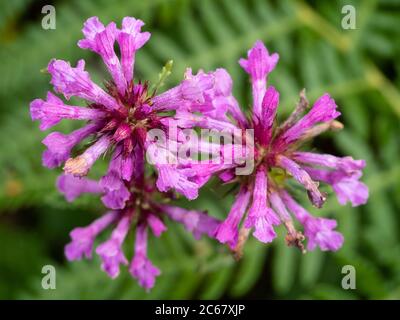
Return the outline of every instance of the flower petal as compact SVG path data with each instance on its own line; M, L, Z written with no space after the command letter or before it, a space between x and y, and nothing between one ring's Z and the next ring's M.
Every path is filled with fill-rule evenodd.
M215 238L222 243L227 243L232 249L236 246L238 239L238 227L241 220L247 208L249 202L250 196L250 192L244 187L242 187L238 194L232 207L226 220L219 225L215 231Z
M136 278L141 286L148 290L154 286L155 282L155 278L161 274L160 270L154 266L147 256L147 226L143 223L137 226L136 234L135 247L135 254L133 259L130 265L129 270L133 277Z
M108 94L98 86L92 82L88 72L84 71L85 61L80 59L76 67L71 67L70 63L60 60L53 59L48 66L48 72L52 75L51 83L54 87L56 92L61 93L68 99L72 96L76 96L96 103L102 105L111 110L118 110L120 107L113 97Z
M262 41L258 40L251 49L247 52L247 60L243 58L239 60L240 66L250 75L252 84L253 102L253 116L260 117L262 110L262 101L266 91L266 83L268 74L274 69L279 59L279 55L276 53L270 54L265 46Z
M116 220L119 215L119 213L115 211L110 211L105 214L100 218L91 223L89 226L76 228L70 232L70 236L72 240L70 243L65 246L65 255L69 261L76 260L80 260L84 256L89 259L92 257L93 243L97 235L101 232L108 226Z

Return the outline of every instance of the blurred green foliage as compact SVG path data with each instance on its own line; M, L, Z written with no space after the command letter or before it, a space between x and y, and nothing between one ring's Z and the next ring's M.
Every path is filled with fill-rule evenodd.
M41 25L41 7L48 2L17 0L0 4L0 182L0 298L71 299L214 298L244 298L381 299L400 298L400 248L398 231L400 226L400 125L400 59L400 1L297 1L183 0L123 1L91 0L53 1L57 14L57 30L42 30ZM166 61L174 59L174 68L165 85L172 86L181 80L185 67L209 69L226 67L233 77L235 94L244 107L250 104L250 89L246 75L236 62L257 39L263 40L271 51L280 52L280 63L269 79L281 93L280 117L287 115L294 106L299 92L305 86L311 101L324 92L330 92L337 101L345 128L342 132L317 139L318 148L322 151L366 159L368 164L364 179L371 189L368 205L358 208L340 207L333 195L320 213L311 209L313 213L337 218L346 240L343 248L337 253L312 252L303 256L295 249L286 247L282 235L271 245L264 245L249 239L243 259L236 263L225 248L208 239L197 242L179 226L168 224L169 231L162 236L161 241L151 241L150 256L163 272L154 289L147 295L123 268L120 278L112 281L99 269L99 260L66 263L62 252L70 230L75 226L85 225L103 210L99 200L88 195L70 205L57 193L54 184L59 170L51 171L41 167L42 138L47 134L38 130L38 124L30 121L29 103L33 98L43 97L50 88L48 76L39 72L54 57L75 62L83 56L95 80L102 81L106 72L96 55L76 47L83 21L96 14L104 22L115 21L119 24L123 16L134 16L146 22L145 29L153 33L151 40L137 55L136 75L154 82ZM206 209L214 216L225 217L233 198L215 190L219 185L214 181L205 188L200 199L185 205ZM47 263L57 267L57 290L41 289L41 267ZM341 7L350 2L357 10L356 30L342 30L341 25ZM342 266L348 264L355 266L357 273L357 289L345 291L341 288ZM58 128L67 132L77 124L65 121ZM98 176L105 167L102 163L94 169Z

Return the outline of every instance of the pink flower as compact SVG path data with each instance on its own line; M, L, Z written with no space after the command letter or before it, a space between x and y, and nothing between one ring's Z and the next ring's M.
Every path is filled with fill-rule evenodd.
M40 129L45 130L59 123L61 119L89 120L95 120L103 118L105 116L104 112L75 106L69 106L64 104L61 99L60 99L50 92L48 92L47 96L47 100L37 99L31 102L30 109L32 120L41 120Z
M199 211L195 210L188 210L183 208L167 205L161 205L160 210L164 212L168 215L170 219L183 224L186 229L193 234L196 239L200 239L204 233L210 237L214 237L216 228L220 225L220 221L208 215L204 212Z
M267 77L269 73L273 71L279 59L279 55L276 52L270 55L267 49L261 41L257 41L253 47L248 51L247 56L247 60L242 57L239 61L240 66L250 75L252 85L253 101L253 115L256 117L260 117L262 110L262 102L266 91L266 87Z
M308 240L308 244L307 246L308 250L314 250L317 245L324 251L330 250L335 251L339 249L343 245L344 239L341 233L334 231L338 223L333 219L319 218L315 218L302 207L286 192L282 192L283 199L286 205L293 213L300 222L304 225L305 235Z
M150 92L148 82L134 81L133 73L136 52L150 39L150 32L140 32L144 24L141 20L130 17L123 18L121 30L112 22L105 26L101 22L98 17L91 17L86 21L82 30L84 37L78 43L79 48L88 49L98 54L102 59L112 77L104 89L94 83L85 68L85 62L81 59L75 68L67 61L54 59L49 63L48 68L55 91L63 95L68 100L73 96L86 100L88 107L83 107L66 105L60 98L49 92L46 100L36 99L30 105L32 120L40 120L40 129L45 130L57 124L63 119L85 120L89 122L85 128L77 130L70 134L52 133L43 140L48 149L44 152L43 161L45 166L52 168L64 164L65 173L80 177L86 176L98 158L111 150L116 150L108 172L100 182L105 192L102 201L111 209L122 209L129 198L129 186L142 183L134 180L142 175L133 170L133 157L139 166L144 160L138 158L140 154L143 159L146 149L146 138L149 131L156 129L168 134L169 127L168 122L169 116L165 115L165 111L174 110L191 110L215 96L231 96L231 87L224 87L225 81L216 83L216 78L225 77L220 73L205 73L201 71L194 76L189 68L182 83L163 93ZM192 199L197 197L199 186L177 167L158 167L160 180L158 185L162 191L174 189ZM75 158L70 158L73 148L86 139L92 139L91 147ZM180 143L178 137L167 137L171 140ZM114 48L118 43L121 59ZM115 160L115 166L122 166L125 168L113 168Z
M363 173L359 170L348 172L341 170L325 170L308 167L304 168L310 175L313 179L324 182L331 185L337 197L340 204L345 205L348 201L351 202L353 207L365 204L367 202L369 195L368 187L358 179L360 179Z
M279 225L280 221L276 214L267 206L267 199L266 195L267 191L267 180L265 168L262 166L260 166L256 174L253 193L253 201L244 224L246 228L250 228L254 227L254 231L253 235L259 240L266 243L271 242L277 236L273 228L273 225Z
M115 221L116 225L108 240L97 246L96 251L102 261L101 267L112 279L119 275L121 265L129 265L122 248L132 224L136 224L137 232L134 257L129 269L132 275L145 288L150 290L160 272L147 257L147 227L158 238L166 231L164 216L181 223L198 238L203 234L212 235L219 221L201 212L182 209L157 202L156 198L175 199L173 189L191 199L198 197L198 190L206 179L197 177L191 163L184 164L155 162L154 167L158 173L158 179L148 173L145 163L145 155L151 145L148 140L149 133L156 129L165 135L176 149L183 141L182 127L174 128L178 120L166 114L166 110L187 113L202 110L211 116L224 115L220 110L236 108L229 76L223 69L207 73L200 71L194 75L189 68L182 83L163 93L149 90L149 83L134 79L134 65L136 52L150 39L150 32L140 32L144 24L141 20L130 17L123 18L121 30L112 22L104 26L98 17L91 17L86 21L82 30L84 38L78 41L78 46L96 53L100 56L112 78L103 88L92 81L90 75L85 69L85 62L80 59L75 67L66 61L54 59L49 62L48 69L55 92L61 94L68 100L73 96L85 100L86 107L68 105L50 91L46 100L36 99L30 103L31 120L38 120L40 129L45 130L57 125L62 119L85 120L85 125L69 134L57 132L50 133L43 141L46 149L43 155L43 164L50 168L64 165L65 173L58 178L57 187L69 202L85 193L99 194L104 205L112 210L86 227L75 228L70 234L72 240L64 249L68 260L91 258L94 243L98 235ZM98 181L86 177L98 159L107 154L112 154L108 169ZM75 149L82 141L89 145L74 158ZM157 153L162 155L172 152L158 146ZM169 132L176 129L176 137ZM210 116L207 120L212 125L213 120ZM209 143L203 143L203 147L207 148ZM159 194L156 187L165 194ZM119 54L115 48L118 44Z
M238 227L241 220L246 211L249 202L250 196L250 192L244 187L242 187L229 213L227 218L224 222L219 225L215 231L215 238L219 240L222 243L227 243L231 248L235 248L237 244L239 232L238 231Z
M132 213L128 210L124 212L124 216L120 219L117 226L112 233L110 239L100 245L96 249L96 253L101 257L102 261L102 269L112 278L116 278L119 274L120 271L119 266L120 264L127 265L128 261L122 251L122 245L129 231L132 217Z
M43 165L49 168L53 168L59 166L67 160L70 156L71 151L76 144L80 141L96 131L98 128L98 124L90 124L82 128L74 131L68 135L63 134L59 132L54 132L48 135L42 142L47 148L43 154Z
M118 217L118 212L112 211L107 213L100 218L91 223L89 226L82 228L76 228L70 232L70 236L72 240L65 248L65 254L68 260L80 260L84 256L87 258L91 258L92 256L93 243L97 235L105 229L109 225L115 221Z
M58 178L57 183L57 187L60 192L63 193L67 201L71 202L84 193L90 193L99 194L103 192L103 189L97 181L86 178L81 178L63 174Z
M129 270L133 277L137 279L140 285L146 289L150 289L154 286L155 278L161 274L160 270L152 264L150 260L147 257L147 228L145 224L139 224L136 231L135 254L133 259L130 265Z
M225 183L239 183L240 191L225 221L218 226L215 235L220 242L226 243L238 254L249 232L245 230L254 229L253 235L263 242L271 242L276 236L273 225L283 224L287 230L286 242L305 251L302 242L306 236L309 240L308 248L313 250L317 244L322 250L337 250L343 242L343 237L332 229L337 225L334 220L313 217L308 213L307 219L301 220L304 228L304 234L295 228L291 213L299 220L300 209L288 211L286 203L281 198L286 189L286 182L291 178L303 187L312 204L321 209L328 196L319 190L319 182L331 184L341 204L350 201L354 205L364 204L368 197L368 188L359 180L366 161L345 157L341 158L330 155L322 155L298 150L303 143L310 140L317 135L329 129L338 129L343 126L335 120L339 115L335 101L327 94L322 95L308 111L308 100L303 92L295 109L285 122L277 124L277 110L279 103L279 92L272 86L267 86L267 78L277 64L279 57L276 53L270 54L261 41L257 41L247 54L247 59L240 59L239 64L249 74L252 86L253 105L252 114L248 119L232 101L236 100L229 94L230 105L226 97L219 101L221 112L210 112L211 108L197 106L196 114L180 111L174 118L181 127L196 127L229 131L236 137L245 137L244 141L232 148L224 146L220 148L221 162L209 164L205 163L191 167L195 181L199 181L203 184L215 174ZM244 177L237 171L244 166L240 161L227 165L225 161L235 155L241 160L253 160L254 170ZM232 80L227 76L219 76L218 88L232 88ZM250 135L244 134L244 130L254 130L254 138ZM238 147L246 152L238 153ZM238 243L239 228L241 237ZM249 147L255 152L248 152Z

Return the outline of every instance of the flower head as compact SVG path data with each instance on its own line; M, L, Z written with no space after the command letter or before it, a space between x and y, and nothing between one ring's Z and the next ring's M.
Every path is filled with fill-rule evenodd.
M47 68L55 91L67 100L74 96L86 100L87 107L65 104L61 98L49 92L46 99L35 99L30 103L31 119L40 121L39 129L46 130L56 125L63 119L86 120L86 125L68 134L57 132L50 133L42 142L47 148L43 154L43 164L50 169L64 165L64 174L58 178L57 187L69 202L85 193L98 194L109 211L86 227L80 227L70 231L71 242L64 247L67 260L91 259L96 237L111 225L115 225L108 240L98 245L95 250L102 260L101 268L113 279L119 275L121 265L129 265L129 272L147 290L153 287L156 279L162 272L148 258L148 231L158 238L167 230L164 220L169 219L182 224L197 240L204 234L228 245L238 256L250 232L260 241L270 243L276 238L275 226L282 224L287 230L286 243L306 251L303 242L307 237L307 249L338 250L343 244L343 236L336 230L336 220L314 217L294 200L288 191L288 181L293 180L302 187L313 205L318 208L322 207L328 196L318 188L320 182L331 185L340 203L351 202L353 206L364 204L368 197L368 188L360 180L366 161L302 151L301 146L324 131L344 127L335 119L340 115L335 102L329 94L323 94L310 109L304 91L300 94L300 101L286 121L278 125L276 119L280 98L279 92L267 83L269 75L276 67L279 57L277 53L270 54L261 41L256 42L239 64L250 77L253 100L252 114L248 117L242 112L232 92L232 79L226 70L220 68L213 72L200 71L195 75L187 68L182 83L160 94L157 89L151 90L148 82L134 79L134 67L136 52L150 39L150 33L141 31L144 24L141 20L125 16L120 30L114 22L105 25L95 16L85 22L82 30L84 38L78 41L78 46L100 55L111 77L103 88L93 82L81 59L74 68L68 61L52 59ZM201 211L184 209L166 202L175 198L174 190L191 200L197 198L199 190L215 174L225 183L238 184L239 191L227 218L222 222ZM199 152L218 156L216 162L203 161L197 162L176 152L186 141L185 128L204 128L231 134L235 143L222 146L201 140L197 145ZM108 152L111 156L107 171L98 181L86 177L97 160ZM129 232L134 229L136 234L133 257L130 264L124 253L124 244ZM85 150L76 155L76 146L85 140L90 143ZM293 217L303 225L303 232L296 230ZM149 174L145 162L146 158L156 171Z
M169 127L165 111L193 109L195 105L222 90L226 95L228 90L215 86L217 74L200 72L195 76L189 70L181 84L161 94L149 90L149 83L134 80L134 68L135 54L150 38L150 32L140 32L144 24L141 20L129 17L124 18L120 30L113 21L105 27L97 17L92 17L85 22L83 30L84 38L77 43L80 48L93 51L101 57L111 76L104 89L94 83L85 68L85 62L81 59L75 68L67 61L53 59L47 66L55 92L62 94L68 100L73 96L84 99L88 103L87 107L66 105L60 98L49 92L46 100L36 99L31 104L31 115L33 120L40 120L40 130L45 130L57 124L63 119L87 120L89 124L67 135L56 132L49 134L43 141L47 148L43 155L43 164L51 169L64 164L65 173L80 177L86 176L97 159L108 152L114 152L107 175L101 181L101 185L108 191L103 200L109 208L115 209L122 208L129 195L125 185L135 178L132 169L133 158L137 158L140 153L143 158L146 147L147 133L154 129L160 130L167 134ZM157 185L164 191L173 188L192 199L197 196L198 185L193 182L190 177L182 173L177 166L168 168L160 167L160 181ZM92 143L82 154L72 157L74 147L84 140L88 140ZM119 46L120 58L114 48L117 43ZM169 135L170 140L177 139Z
M150 39L150 33L140 31L144 24L141 20L130 17L124 17L120 30L114 22L105 25L95 16L85 22L82 30L84 38L78 41L78 46L96 53L100 56L111 76L103 88L92 81L90 75L85 69L85 62L80 59L75 67L67 61L52 59L47 67L55 93L62 94L67 101L73 96L86 100L86 107L65 104L61 98L49 92L46 100L35 99L30 106L32 120L40 121L40 130L46 130L56 125L63 119L86 120L85 125L69 134L57 132L50 133L43 141L46 149L43 155L43 163L46 167L53 168L63 165L65 173L58 178L57 187L68 201L72 201L84 193L99 194L105 206L111 210L88 226L77 228L70 232L71 242L64 248L67 260L78 260L84 257L91 258L96 237L104 230L114 224L114 228L109 239L95 248L102 261L102 268L112 279L119 275L121 265L129 265L123 246L129 231L136 225L135 254L129 268L131 273L145 289L151 289L160 271L147 258L147 232L149 228L157 238L167 229L163 221L167 217L182 224L198 238L203 234L211 235L219 222L205 213L176 207L157 200L174 198L173 189L191 199L196 198L201 184L188 167L175 164L155 162L154 167L159 174L148 174L145 165L145 155L148 148L153 145L149 133L156 130L166 136L173 145L178 146L181 142L181 128L176 128L176 135L172 134L169 119L173 120L166 112L187 112L196 110L200 104L210 103L209 109L217 109L212 103L212 97L229 97L231 88L222 86L224 82L217 80L225 76L219 72L193 74L189 68L182 82L175 87L160 94L155 90L150 90L148 82L134 79L134 65L136 52ZM97 160L107 153L111 154L108 170L98 181L86 177ZM76 148L83 140L90 145L76 156ZM171 153L166 149L156 146L157 153ZM119 45L119 55L114 48ZM157 193L157 186L164 194Z
M129 231L136 223L136 236L134 256L129 266L129 270L133 277L137 279L140 285L146 289L152 288L155 282L155 277L161 273L159 269L153 265L147 256L147 232L149 228L156 237L160 237L167 229L163 221L167 219L180 223L198 240L203 234L212 237L220 221L208 215L204 212L193 210L189 210L154 200L163 197L168 199L169 194L160 194L155 186L155 181L151 178L147 178L141 188L130 192L130 198L124 208L108 212L88 226L76 228L70 233L71 241L65 248L65 254L68 260L79 260L83 258L91 258L95 239L99 234L112 224L116 225L109 239L96 247L95 251L102 258L102 268L112 279L119 275L121 265L128 265L128 261L124 254L123 245ZM79 178L69 175L62 175L58 181L59 190L69 199L74 199L85 192L92 193L94 189L100 188L101 192L95 193L107 192L100 187L100 183L86 178Z
M270 242L277 236L273 227L282 223L287 230L286 242L290 245L298 246L305 253L303 239L308 238L308 249L313 250L317 245L323 250L337 250L343 243L343 236L335 230L336 220L313 217L291 198L287 190L287 181L294 180L303 187L311 202L317 208L321 208L326 200L327 194L319 190L319 183L323 182L331 185L341 204L350 201L354 206L364 204L368 197L368 189L359 179L366 162L362 160L355 160L350 157L338 157L299 150L304 142L329 129L337 130L343 127L336 119L340 114L334 101L329 94L323 94L310 109L304 91L300 94L300 101L291 115L282 124L278 125L276 119L280 95L274 87L267 84L268 75L275 67L279 58L276 53L270 54L261 41L257 41L253 48L248 51L247 59L242 59L238 62L251 78L253 101L252 115L248 118L241 112L232 96L224 114L216 118L205 113L202 117L190 115L184 117L186 126L194 126L217 129L225 128L235 137L244 138L232 148L220 148L221 163L209 165L205 164L193 168L197 176L204 178L203 183L216 173L226 183L239 183L240 190L226 219L216 230L216 238L221 242L226 244L238 254L249 232L253 228L253 235L262 242ZM243 162L228 162L226 150L242 159L252 157L255 168L245 175L240 174L238 169L243 169ZM305 234L296 230L292 215L303 224ZM227 76L224 80L227 86L231 86L231 79ZM182 113L175 116L182 124ZM240 154L238 147L242 147L246 152ZM243 134L250 130L254 135Z

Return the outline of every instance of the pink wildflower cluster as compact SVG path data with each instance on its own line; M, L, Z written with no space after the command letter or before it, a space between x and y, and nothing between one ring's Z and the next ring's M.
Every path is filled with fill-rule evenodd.
M65 104L61 98L49 91L46 99L35 99L30 106L32 119L40 121L40 130L49 129L64 119L85 120L85 126L68 134L53 131L44 140L43 165L51 169L63 165L64 172L58 179L57 186L69 202L84 193L98 194L109 211L88 226L74 229L70 234L72 240L64 249L68 260L91 258L96 236L114 224L114 228L108 240L98 245L95 250L102 260L102 269L113 278L118 276L121 265L129 265L129 271L145 289L151 289L160 271L147 257L148 231L158 238L167 229L163 221L167 218L182 224L197 238L204 234L226 244L238 254L250 231L260 242L270 242L276 237L275 226L282 224L287 230L286 242L305 251L302 241L308 239L307 248L312 251L317 245L323 250L337 250L343 245L343 236L335 230L336 220L314 217L295 200L287 187L287 182L293 179L303 186L313 205L320 209L326 200L326 194L319 190L319 182L330 184L340 203L351 202L353 206L364 204L368 197L368 188L359 180L366 161L302 151L302 144L328 129L338 129L342 126L336 119L340 114L334 101L327 93L320 97L309 110L304 93L293 112L284 123L277 125L276 114L279 103L279 92L272 86L267 85L268 74L275 68L279 58L278 53L271 54L259 40L248 53L247 59L240 59L239 64L250 76L253 98L252 114L248 117L242 111L232 92L232 79L226 70L220 69L207 73L200 71L194 75L188 68L181 83L161 94L149 89L149 84L134 78L135 53L150 39L150 33L141 31L143 21L125 16L120 29L113 22L105 26L95 16L86 21L82 30L84 38L78 42L78 47L95 52L101 57L111 76L103 88L92 81L82 59L74 67L64 60L51 60L48 67L54 91L68 100L73 96L86 100L86 107ZM251 152L239 155L252 158L255 167L249 175L239 175L237 169L243 165L225 161L227 154L237 153L236 149L202 142L202 147L208 147L220 155L219 162L202 161L181 163L176 158L169 163L152 162L155 174L148 173L145 155L149 148L148 134L155 129L161 131L176 147L185 142L181 132L188 128L202 128L230 131L234 135L249 130L254 130L254 141L242 141L245 148L251 147ZM185 209L171 205L168 200L175 199L175 190L190 200L197 198L199 189L215 175L225 183L238 184L239 191L228 217L222 222L200 211ZM108 170L98 181L86 177L96 161L107 152L111 154ZM136 234L133 257L130 263L121 249L126 237L134 225ZM82 153L76 154L77 147L84 140L88 146ZM296 230L292 216L303 225L304 233ZM161 155L170 150L159 149ZM171 134L171 127L175 128L176 134ZM117 44L119 48L119 54L114 50Z

